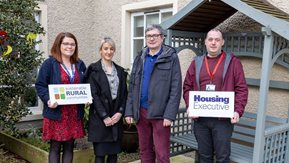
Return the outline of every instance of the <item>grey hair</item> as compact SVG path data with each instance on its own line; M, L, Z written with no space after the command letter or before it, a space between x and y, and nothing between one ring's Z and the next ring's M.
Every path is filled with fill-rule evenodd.
M100 48L99 46L99 51L101 51L103 45L106 43L110 44L113 48L115 52L116 48L115 43L113 39L109 37L104 37L101 41Z
M146 33L149 31L154 30L152 29L157 29L163 37L165 33L164 34L164 29L159 25L155 24L151 24L153 25L149 25L145 30L145 34Z

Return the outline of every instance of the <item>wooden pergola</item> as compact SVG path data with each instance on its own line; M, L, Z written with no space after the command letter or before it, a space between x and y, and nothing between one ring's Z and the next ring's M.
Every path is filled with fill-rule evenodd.
M265 137L265 122L267 106L267 99L269 87L281 89L289 90L289 82L270 81L270 75L274 63L279 64L289 70L289 17L288 15L264 0L192 0L189 4L169 19L160 25L167 30L166 43L175 47L178 52L184 49L191 49L197 54L202 54L205 52L204 39L206 33L211 29L217 26L237 12L240 12L259 23L262 27L261 33L255 32L224 33L225 43L224 50L229 51L233 51L237 56L257 57L262 59L262 63L261 76L260 80L256 79L247 79L248 85L260 86L257 113L257 119L253 158L254 163L259 163L263 162ZM289 124L282 129L287 132L287 141L289 138ZM286 156L287 160L289 160L289 143L287 143Z

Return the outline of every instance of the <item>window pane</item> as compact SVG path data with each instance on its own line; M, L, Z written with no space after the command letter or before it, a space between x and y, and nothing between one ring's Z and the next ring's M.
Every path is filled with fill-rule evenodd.
M134 32L133 36L136 37L142 37L144 34L144 17L143 15L141 16L135 16L134 19Z
M132 37L131 55L131 60L132 58L131 64L134 60L134 59L138 53L143 47L145 42L144 37L144 31L146 27L152 24L159 24L167 19L171 17L173 12L169 9L168 8L166 9L160 9L159 11L149 12L140 12L132 14L131 21L132 19Z
M134 46L133 44L133 59L136 57L143 47L144 46L144 42L143 39L135 39L133 42Z
M159 24L159 14L158 13L156 14L147 15L146 17L146 26L153 24Z
M40 23L40 19L41 15L40 16L41 12L40 13L39 11L35 13L35 20L39 23ZM40 50L40 45L38 44L36 44L35 47L36 50ZM38 34L36 40L37 41L41 40L40 39Z
M164 12L166 13L162 13L161 16L161 22L162 22L166 20L172 16L172 12Z

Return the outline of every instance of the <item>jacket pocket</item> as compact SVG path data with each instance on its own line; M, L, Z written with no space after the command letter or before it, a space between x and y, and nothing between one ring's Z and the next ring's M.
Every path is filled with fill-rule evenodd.
M130 82L128 83L134 85L138 84L141 76L141 73L135 72L133 73L132 73L130 77Z
M157 65L157 68L161 70L170 70L171 68L171 63L169 62L165 62L167 63L161 63Z
M169 62L165 63L162 63L157 65L156 67L157 69L156 74L160 80L168 80L170 76L171 69L172 67L171 68L171 63Z

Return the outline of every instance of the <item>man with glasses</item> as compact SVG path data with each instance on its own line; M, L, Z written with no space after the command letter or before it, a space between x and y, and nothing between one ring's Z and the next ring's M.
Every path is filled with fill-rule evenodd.
M169 163L169 151L170 143L169 139L170 135L170 127L173 120L175 120L178 110L181 96L181 86L182 82L180 65L178 57L174 48L163 44L164 38L163 29L158 25L152 25L147 27L145 31L146 45L135 59L131 73L129 85L129 90L125 114L126 122L130 124L136 122L138 133L141 158L142 163L153 163L157 160L158 163Z

